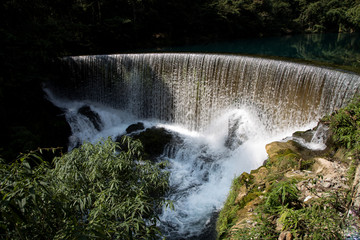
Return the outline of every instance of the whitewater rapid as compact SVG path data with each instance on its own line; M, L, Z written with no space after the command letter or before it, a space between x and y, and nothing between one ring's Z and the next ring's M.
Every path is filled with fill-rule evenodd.
M296 126L281 132L267 130L265 120L260 118L246 107L225 109L222 113L201 131L190 130L183 126L153 119L140 119L128 112L104 106L97 103L86 101L69 101L55 97L50 90L46 90L51 102L63 110L72 131L69 141L69 150L84 142L90 142L94 143L104 138L110 137L114 139L118 136L125 134L128 126L139 121L143 122L146 128L155 126L164 128L178 137L180 141L166 147L164 152L158 159L169 161L170 181L171 190L168 197L173 201L175 210L164 208L160 217L159 225L167 239L200 239L205 234L205 239L210 238L206 234L209 228L213 228L217 213L222 207L230 189L232 180L243 172L248 172L262 165L267 156L264 146L269 142L283 139L296 130L304 130L315 126L315 122L302 126ZM101 129L96 129L92 121L85 116L79 113L79 109L84 106L89 106L100 118Z

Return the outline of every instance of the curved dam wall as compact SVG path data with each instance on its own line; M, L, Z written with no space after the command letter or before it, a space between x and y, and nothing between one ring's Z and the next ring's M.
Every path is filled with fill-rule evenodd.
M305 125L344 105L355 95L360 92L360 76L356 74L315 66L283 61L235 55L193 54L185 54L167 53L165 54L127 54L65 57L62 61L62 70L65 79L61 82L56 82L49 87L53 93L60 97L72 100L86 100L129 111L139 118L147 118L160 120L183 125L190 129L201 130L213 119L221 114L224 109L245 107L256 113L270 131L280 131L291 126Z

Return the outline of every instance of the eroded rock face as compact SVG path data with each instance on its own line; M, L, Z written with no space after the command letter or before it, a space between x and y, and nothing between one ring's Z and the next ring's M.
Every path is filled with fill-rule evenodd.
M310 142L312 140L314 133L315 132L311 129L310 129L306 131L298 131L292 134L293 137L300 138L304 139L305 142Z

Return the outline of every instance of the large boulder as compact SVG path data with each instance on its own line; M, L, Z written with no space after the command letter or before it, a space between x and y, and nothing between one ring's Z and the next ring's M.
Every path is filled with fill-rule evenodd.
M146 130L141 132L138 134L133 136L134 139L139 139L142 143L144 147L145 152L151 157L155 157L158 156L163 153L166 145L170 143L173 138L173 135L168 131L164 128L154 127L150 127L152 128L147 128Z
M138 131L143 130L145 129L144 124L141 122L139 122L135 124L131 124L131 125L127 127L126 132L128 134Z
M319 122L317 126L315 128L304 131L298 131L293 133L292 136L295 140L305 143L321 144L324 145L324 149L332 144L331 132L329 129L329 127L321 122Z
M278 157L279 154L282 154L286 152L291 152L295 153L299 151L300 150L304 149L301 145L294 141L290 140L286 142L274 142L270 143L265 146L266 151L270 159L273 159L274 157Z
M144 127L143 123L139 122L131 125L126 129L126 135L130 135L134 139L139 139L144 147L144 151L149 158L153 159L164 153L165 146L176 140L175 135L164 128L160 127L154 127L148 128L143 131ZM119 135L115 140L116 142L120 142L123 135Z

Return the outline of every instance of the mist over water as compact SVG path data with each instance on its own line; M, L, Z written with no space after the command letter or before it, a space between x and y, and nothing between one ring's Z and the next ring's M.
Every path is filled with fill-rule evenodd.
M316 126L318 118L342 106L358 92L360 87L360 76L328 69L280 61L228 55L184 54L125 54L119 55L72 57L64 60L65 69L69 71L69 80L47 86L45 90L53 103L64 110L72 131L69 150L85 141L94 142L109 136L114 139L123 134L129 125L141 121L147 127L157 126L165 128L176 135L178 140L168 145L159 159L169 161L170 180L171 190L168 197L174 201L175 211L164 209L160 217L160 226L167 239L210 239L205 230L213 226L216 213L221 209L229 191L233 178L245 171L249 171L260 166L267 157L264 146L270 142L290 136L294 131L305 130ZM98 124L78 111L85 105L97 115ZM323 148L320 130L317 138L306 144L310 147Z

